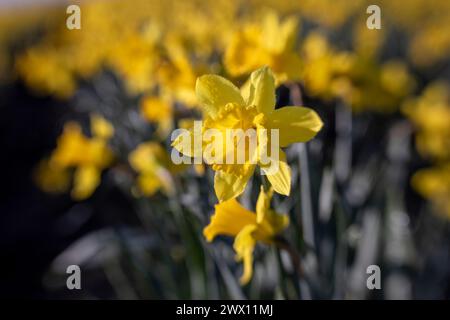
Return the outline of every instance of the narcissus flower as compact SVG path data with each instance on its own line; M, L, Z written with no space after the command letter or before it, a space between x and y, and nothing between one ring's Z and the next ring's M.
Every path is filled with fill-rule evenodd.
M190 108L196 106L196 99L194 87L197 76L206 72L210 69L200 61L202 59L190 59L189 54L191 53L184 46L180 37L172 34L167 36L165 43L166 55L164 58L157 71L157 75L160 85L160 89L164 95L169 96L174 100L181 102Z
M340 51L333 47L324 36L316 32L311 32L304 41L302 47L302 60L304 64L302 73L305 90L308 94L319 97L326 100L339 98L355 112L370 110L378 112L392 112L396 110L403 98L410 94L415 85L415 81L404 63L400 61L393 60L380 64L371 56L365 56L357 52Z
M420 170L414 174L412 181L412 185L421 195L430 200L439 213L444 213L450 220L450 162L445 164Z
M423 93L419 97L407 100L404 104L402 110L412 122L417 130L416 141L417 148L421 155L432 159L441 160L450 159L450 88L449 84L443 81L436 81L427 86Z
M270 208L270 202L273 194L272 189L265 193L262 187L258 198L256 208L256 213L249 211L239 204L234 198L215 205L215 213L211 218L211 222L203 231L205 237L210 243L217 235L222 235L235 237L234 246L237 261L243 261L244 267L244 271L240 281L243 284L248 283L252 277L253 271L253 252L257 242L270 245L274 243L276 235L286 228L289 223L289 219L287 215L277 213Z
M172 164L166 151L162 146L155 142L147 142L139 145L135 150L131 152L128 158L130 165L138 174L136 182L136 187L135 194L140 194L146 196L151 196L160 190L164 191L166 194L170 194L174 192L174 185L171 173L176 172L178 168Z
M173 128L173 115L172 104L168 100L163 97L147 96L142 99L140 105L141 113L145 119L156 124L157 124L157 133L161 138L165 138Z
M63 192L69 185L69 173L74 169L73 180L73 187L71 191L71 196L76 200L82 200L90 197L100 183L102 170L108 167L112 161L113 157L112 152L107 143L114 133L114 128L108 121L99 115L91 115L91 128L92 138L84 135L80 126L74 122L69 122L65 124L63 133L58 139L56 148L52 153L49 159L43 160L38 167L35 175L38 184L44 191L55 192Z
M223 201L240 196L258 164L276 192L289 196L291 183L291 176L284 152L280 148L296 142L305 142L313 138L321 128L323 124L317 113L310 109L303 107L289 106L275 110L275 79L269 67L262 67L251 74L248 95L244 98L238 88L229 81L217 75L205 75L198 78L196 85L196 93L204 114L204 118L202 130L190 130L188 140L184 134L179 136L171 143L178 151L187 156L196 158L203 156L208 164L212 165L212 169L216 171L214 183L215 191L219 201ZM224 145L230 130L239 130L246 132L250 129L256 131L256 148L251 148L249 143L233 140L231 144ZM202 132L207 132L210 128L223 134L223 139L204 141L198 145L195 141L202 141ZM227 155L241 153L241 147L245 147L245 161L229 163ZM272 129L278 133L278 140L272 140ZM214 156L210 155L210 150L214 150ZM191 142L194 139L194 147Z
M69 97L74 93L76 86L76 82L72 74L67 70L66 66L70 60L66 57L50 50L38 47L33 50L28 50L21 56L17 58L15 68L24 80L27 85L32 88L38 93L43 95L50 94L62 99L65 99Z
M298 19L295 17L290 17L281 22L277 14L273 11L269 11L264 16L260 24L245 24L242 29L234 34L225 52L224 59L224 64L230 74L234 76L239 76L250 72L265 65L271 67L275 74L277 82L282 82L299 79L301 65L299 56L295 51L295 44L298 28Z

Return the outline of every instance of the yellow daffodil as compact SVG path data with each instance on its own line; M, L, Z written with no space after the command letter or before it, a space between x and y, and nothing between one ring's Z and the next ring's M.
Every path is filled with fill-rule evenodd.
M144 92L150 90L155 84L155 79L154 75L158 58L154 43L149 39L143 35L136 32L124 37L120 43L116 43L116 47L112 49L107 58L110 65L125 81L128 91L133 94Z
M140 106L141 112L144 118L149 121L157 124L157 132L160 137L164 138L169 134L173 127L173 112L171 103L162 97L147 96L142 99Z
M67 64L69 64L69 58L59 52L45 48L37 47L32 50L28 50L16 60L15 67L17 71L23 78L25 82L29 87L33 88L35 92L42 95L51 94L58 98L65 99L71 96L75 90L76 86L76 81L74 77L67 68Z
M215 206L215 212L211 219L210 224L205 228L203 233L209 243L218 235L222 235L235 237L234 246L237 261L243 261L244 267L244 271L240 281L243 284L248 283L252 277L253 269L253 252L257 242L268 244L274 244L275 236L287 227L289 223L288 215L278 214L270 208L270 203L273 193L272 189L266 193L261 186L261 191L258 198L256 208L256 213L249 211L242 206L234 199L227 200Z
M64 193L69 189L71 177L70 176L70 172L66 169L59 166L51 163L48 158L46 158L41 160L37 166L34 171L33 177L38 187L43 191L49 193Z
M196 120L192 118L186 118L184 119L180 119L178 122L178 126L181 128L189 130L193 130L194 128L194 123ZM204 163L194 163L194 165L193 165L195 173L199 176L204 176L206 169L206 167Z
M413 175L412 182L412 186L423 196L431 201L438 211L444 213L450 220L450 163L446 163L446 164L420 170Z
M196 85L196 93L204 113L203 132L212 129L218 130L225 138L221 141L205 141L199 146L195 144L193 151L190 139L186 139L181 135L171 144L184 155L197 157L203 154L207 163L216 171L214 182L215 192L221 202L238 196L243 192L248 181L253 174L257 163L265 174L276 192L289 196L291 183L290 169L283 152L280 148L296 142L305 142L313 138L321 128L323 124L317 113L308 108L291 106L275 110L275 81L270 68L264 67L252 73L250 79L251 84L248 96L244 99L239 89L229 81L217 75L205 75L198 78ZM240 154L238 148L241 144L235 141L230 145L226 145L226 151L222 141L226 141L227 129L255 130L257 137L257 147L253 152L245 143L245 161L241 164L236 162L231 164L227 163L226 158L227 154ZM272 154L268 155L276 170L272 171L263 159L263 153L276 148L279 158ZM266 134L272 129L277 129L279 134L279 141L272 141L271 135ZM190 130L190 137L196 138L201 133ZM207 151L212 148L216 151L215 157L210 157Z
M450 159L450 91L448 83L441 81L436 81L428 86L419 97L406 101L402 110L413 123L417 129L416 142L418 151L424 156L439 160Z
M141 194L145 196L153 196L157 191L161 190L168 194L172 194L174 190L173 187L173 180L171 175L171 171L175 170L166 151L156 142L147 142L139 145L135 150L131 152L128 158L131 166L138 174L136 183L137 189L134 194Z
M265 65L269 66L273 70L278 84L290 80L298 80L300 77L300 70L301 66L299 56L295 51L295 42L297 35L298 19L294 17L290 17L281 22L277 14L273 11L269 11L263 18L261 24L245 24L243 28L235 33L226 49L224 57L224 64L228 72L233 76L238 76L250 73L252 71Z
M302 72L306 90L312 95L316 96L319 95L325 98L330 98L330 90L332 90L332 80L335 75L337 67L343 68L344 67L348 69L351 62L351 58L345 59L338 57L338 54L332 50L324 36L316 32L311 32L304 41L302 47L302 56L305 62Z
M306 91L311 95L320 97L327 100L334 98L339 98L352 108L354 112L369 110L380 112L391 112L397 109L402 99L408 95L414 87L415 81L402 61L391 60L379 66L373 56L364 56L363 53L355 52L338 51L330 45L325 37L319 33L313 32L304 41L301 52L304 63L302 74Z
M111 138L114 134L114 128L112 124L104 118L101 116L97 114L93 114L92 116L91 114L91 128L92 134L93 136L102 140L107 140Z
M450 121L450 92L448 82L438 80L430 84L419 97L410 99L404 103L402 110L412 122L416 130L416 146L420 154L436 163L432 167L419 170L413 176L411 183L414 189L426 198L430 200L438 212L444 212L449 219L450 217L450 129L449 125Z
M114 128L108 121L99 115L95 114L91 116L91 130L93 137L90 138L83 134L81 127L76 122L70 122L66 123L62 134L58 139L56 148L49 159L42 162L38 168L36 175L37 181L44 191L55 192L60 192L65 190L69 182L68 174L74 168L73 185L71 196L76 200L82 200L87 198L93 193L100 183L100 178L102 170L109 166L113 158L112 152L106 143L110 139L114 133Z
M190 108L196 106L195 86L195 82L198 75L207 72L208 68L202 64L200 59L198 57L190 59L189 53L195 55L192 51L188 51L180 36L171 34L166 37L165 42L166 55L165 56L157 71L158 79L161 85L161 90L163 94L172 97L174 101L178 101L183 103Z

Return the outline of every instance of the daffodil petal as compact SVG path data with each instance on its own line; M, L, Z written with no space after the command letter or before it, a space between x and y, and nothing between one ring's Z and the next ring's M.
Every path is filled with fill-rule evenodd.
M110 122L105 119L105 118L98 114L94 114L92 115L91 116L91 129L92 133L94 136L105 140L111 138L114 134L114 128Z
M100 183L100 171L96 167L92 166L81 166L76 169L74 176L74 186L71 193L72 197L76 200L83 200L91 196Z
M290 168L285 159L285 156L282 150L279 151L280 159L271 158L271 165L260 167L266 175L273 188L277 193L282 194L287 196L290 194L291 184L291 173Z
M266 126L271 129L279 129L280 147L285 147L292 143L301 142L305 142L311 139L319 132L323 125L322 121L318 115L314 110L304 107L288 106L275 110L268 119Z
M238 176L234 174L221 171L216 171L214 182L214 186L216 194L220 202L225 201L232 198L236 198L238 196L243 192L248 181L252 175L254 171L254 165L246 174L242 176Z
M176 130L180 130L180 134L173 140L171 146L180 152L180 153L189 157L198 158L202 158L202 138L201 127L198 131L194 128L186 129L182 128Z
M210 242L218 235L235 236L247 225L256 223L256 215L252 212L246 209L235 199L231 199L215 205L215 214L211 217L211 221L208 226L204 228L203 233L208 242Z
M272 187L268 192L264 192L264 188L265 187L261 186L260 193L257 200L256 206L256 210L257 222L260 223L264 220L270 208L270 202L273 195L273 191Z
M208 116L214 119L217 115L220 109L224 107L228 103L235 103L239 105L244 105L244 101L238 88L225 78L215 75L203 75L197 79L196 86L196 93L198 101Z
M254 248L256 244L256 240L252 234L257 230L257 225L253 224L254 225L248 225L242 229L236 237L234 243L234 249L236 252L236 261L243 261L243 274L240 279L240 283L243 285L247 284L251 280L253 273L253 254Z
M240 88L240 91L243 98L247 105L251 104L249 103L250 99L253 99L254 89L251 82L251 78L250 76Z
M251 88L250 90L248 104L256 106L258 111L265 114L270 114L274 110L275 106L276 99L275 94L275 79L273 75L271 70L266 66L254 71L251 75Z
M292 16L288 18L280 25L281 33L279 36L281 41L280 45L281 47L279 52L285 52L289 51L294 50L294 46L297 35L299 31L298 28L298 17Z
M265 213L264 219L259 225L261 226L261 230L265 230L266 234L261 232L261 236L266 236L261 240L267 243L274 243L274 236L278 234L286 228L289 224L289 216L286 214L282 214L278 213L271 209L268 209Z
M136 181L139 188L140 193L141 193L145 196L151 196L155 194L162 186L162 182L158 176L155 173L151 172L146 172L146 173L139 175Z

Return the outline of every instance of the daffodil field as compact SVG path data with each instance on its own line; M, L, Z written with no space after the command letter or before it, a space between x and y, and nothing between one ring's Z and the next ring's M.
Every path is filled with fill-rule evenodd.
M25 6L6 4L0 5L0 110L2 191L0 197L2 274L9 274L1 288L0 296L75 299L450 299L450 2L445 0L376 1L312 0L184 0L95 0L70 3L33 1ZM71 264L82 269L82 290L66 290L67 268ZM65 10L72 3L79 9L79 27L69 28L72 11ZM371 4L380 9L380 27L370 28ZM230 140L221 140L232 130L255 134ZM372 270L380 272L380 278L371 278Z

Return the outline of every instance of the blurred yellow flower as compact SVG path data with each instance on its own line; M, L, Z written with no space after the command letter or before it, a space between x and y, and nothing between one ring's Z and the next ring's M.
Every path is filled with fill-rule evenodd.
M355 112L371 110L379 112L391 112L396 110L404 97L410 94L416 84L414 79L403 62L396 60L388 61L381 65L377 63L374 57L363 50L356 52L339 51L332 47L324 36L316 32L311 32L303 43L301 50L303 63L302 76L306 92L313 96L317 96L327 100L335 98L340 98Z
M66 192L69 188L71 179L69 170L65 168L60 167L51 163L48 158L46 158L41 160L35 169L33 173L33 177L38 187L45 192L50 193L61 193Z
M257 242L268 244L273 244L275 241L275 236L287 227L289 223L289 216L277 213L270 208L270 203L273 193L272 189L265 193L262 187L261 188L256 207L256 214L242 207L234 198L215 205L215 212L211 219L210 224L204 229L203 233L209 243L218 235L222 235L235 237L234 246L237 261L243 261L244 267L243 275L240 279L241 284L246 284L251 280L253 272L253 252Z
M101 116L97 114L93 114L92 116L91 114L91 129L93 136L102 139L106 140L111 138L114 134L114 128L111 123Z
M289 106L275 110L275 79L269 67L263 67L251 73L249 96L244 100L239 89L229 81L217 75L205 75L197 78L196 91L198 99L204 112L203 131L210 129L218 130L224 137L223 141L216 140L205 142L201 146L203 150L222 150L222 154L217 154L213 157L208 158L207 152L203 152L203 156L216 172L214 182L215 191L219 201L225 201L238 196L243 192L248 181L253 174L257 163L265 174L276 192L289 196L291 183L290 169L286 161L284 153L280 148L296 142L305 142L313 138L322 127L323 123L315 111L304 107ZM245 160L243 164L227 163L226 156L230 153L239 154L238 146L242 145L238 142L232 140L232 146L222 144L226 139L228 129L240 129L245 132L249 129L255 130L257 138L257 148L253 151L257 154L250 154L252 150L246 143ZM201 155L202 150L191 150L192 146L181 135L171 143L181 153L191 157ZM272 149L272 143L280 156L276 157L272 154L267 155L278 170L273 172L262 158L263 154ZM266 134L272 129L277 129L279 134L279 141L271 141L271 135ZM199 134L190 129L190 135L195 138Z
M148 121L157 124L157 132L159 136L163 138L167 136L172 130L173 126L173 112L171 103L162 97L146 96L141 100L140 107L141 112L144 118Z
M350 68L353 61L351 55L340 54L331 48L328 43L326 38L317 32L311 32L302 44L301 50L304 61L302 72L302 77L305 84L305 88L311 95L316 96L320 95L324 98L330 98L332 93L329 91L333 88L332 81L338 71L347 72Z
M416 144L419 152L424 156L433 158L438 160L449 159L450 155L450 87L448 83L441 81L436 81L428 86L419 97L406 101L403 106L403 111L413 123L417 129L416 140Z
M447 82L437 80L426 87L422 94L418 97L410 99L404 103L402 110L405 114L412 122L416 130L416 146L420 154L435 163L432 167L428 168L422 169L415 173L411 181L413 188L423 196L431 201L437 210L444 213L450 218L450 128L450 87Z
M141 194L145 196L152 196L158 191L162 190L167 194L172 194L174 191L174 185L171 173L171 170L175 170L166 151L157 142L148 142L140 144L134 151L132 151L129 155L128 159L131 166L138 174L136 182L137 189L133 191L136 195Z
M76 169L74 173L74 179L73 183L74 185L70 195L77 200L82 200L87 198L93 193L100 183L101 177L101 172L98 168L93 165L84 165L86 166L81 166Z
M136 94L148 91L152 89L156 82L155 76L156 68L159 58L156 47L151 38L149 39L143 34L136 32L127 35L111 49L107 57L109 64L122 78L125 82L128 91L132 94Z
M84 135L80 126L74 122L70 122L66 123L62 134L58 139L57 146L52 155L50 160L59 166L64 167L87 165L93 165L98 168L106 168L112 159L112 155L111 151L107 145L107 139L101 136L96 136L98 129L94 129L94 123L98 126L98 122L91 120L91 131L94 137L90 138ZM90 119L93 119L99 116L94 116ZM100 121L106 121L105 119Z
M158 80L161 86L162 95L171 97L175 101L183 102L187 107L191 108L196 106L195 83L197 76L204 73L209 69L206 64L202 62L203 60L196 56L194 48L186 48L187 44L183 42L181 35L171 33L166 36L164 45L165 53L159 66L157 72Z
M84 135L80 126L74 122L69 122L65 124L63 132L58 139L56 148L52 153L49 159L44 161L39 165L35 176L38 184L44 191L53 192L60 192L65 191L68 186L69 176L69 172L74 168L73 185L71 193L72 198L76 200L82 200L88 198L93 193L100 183L100 178L102 170L109 166L113 159L113 155L107 143L114 133L114 128L108 121L99 115L95 114L91 116L91 130L93 137L91 138Z
M430 200L436 208L438 212L443 212L450 220L450 163L445 164L429 168L420 170L414 174L412 181L412 185L421 195Z
M62 54L53 48L38 47L31 50L27 50L24 54L17 58L15 65L16 70L23 78L26 84L38 94L43 95L51 94L58 98L65 99L71 96L75 90L76 86L75 79L67 67L69 60L66 56Z
M287 81L300 79L300 71L301 65L298 53L295 50L295 44L298 33L298 18L293 16L287 18L282 22L275 11L269 11L264 15L260 24L253 24L249 23L244 25L241 30L237 31L232 37L224 55L224 64L228 72L233 76L237 76L248 74L252 71L265 65L269 66L273 71L278 83Z

